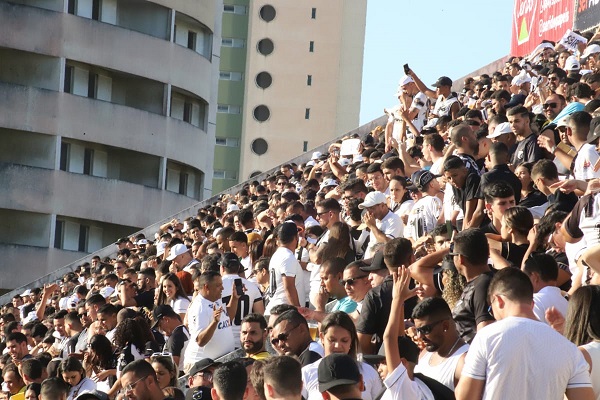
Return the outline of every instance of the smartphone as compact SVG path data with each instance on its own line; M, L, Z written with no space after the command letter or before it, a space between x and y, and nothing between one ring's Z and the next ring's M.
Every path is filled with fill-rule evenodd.
M240 296L244 294L243 286L241 278L236 278L234 281L235 286L237 294Z
M409 75L410 69L408 64L404 64L403 69L404 67L404 73L407 75Z

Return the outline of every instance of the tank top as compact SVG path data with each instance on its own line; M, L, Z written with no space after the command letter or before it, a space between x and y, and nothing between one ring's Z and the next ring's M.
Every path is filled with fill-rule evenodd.
M459 360L462 354L468 351L469 345L465 343L454 352L454 354L446 359L441 364L433 366L429 363L434 352L428 352L422 357L414 368L414 372L418 372L436 380L444 385L453 391L455 390L454 379L456 368Z
M596 400L600 400L600 342L596 341L592 342L582 346L589 354L592 361L592 369L590 375L592 385Z

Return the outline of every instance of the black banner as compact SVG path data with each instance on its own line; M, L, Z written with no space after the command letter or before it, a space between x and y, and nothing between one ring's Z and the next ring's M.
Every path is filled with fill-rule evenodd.
M596 0L577 0L576 3L574 21L574 30L584 31L594 27L595 26L600 24L600 1Z

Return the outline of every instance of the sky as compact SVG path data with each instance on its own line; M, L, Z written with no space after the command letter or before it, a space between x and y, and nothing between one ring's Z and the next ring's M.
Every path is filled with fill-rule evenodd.
M408 63L410 67L429 87L443 74L453 79L459 78L510 53L513 0L368 0L364 55L360 125L383 115L383 109L396 105L395 91L399 80L403 74L403 64Z

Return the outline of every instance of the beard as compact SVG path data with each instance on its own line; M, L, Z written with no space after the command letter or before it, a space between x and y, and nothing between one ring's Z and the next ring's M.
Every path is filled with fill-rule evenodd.
M429 341L424 341L425 345L425 349L429 352L434 352L438 350L440 346Z
M246 341L242 343L242 346L245 352L249 354L255 354L262 350L263 346L263 342L261 341L256 342L250 341Z

